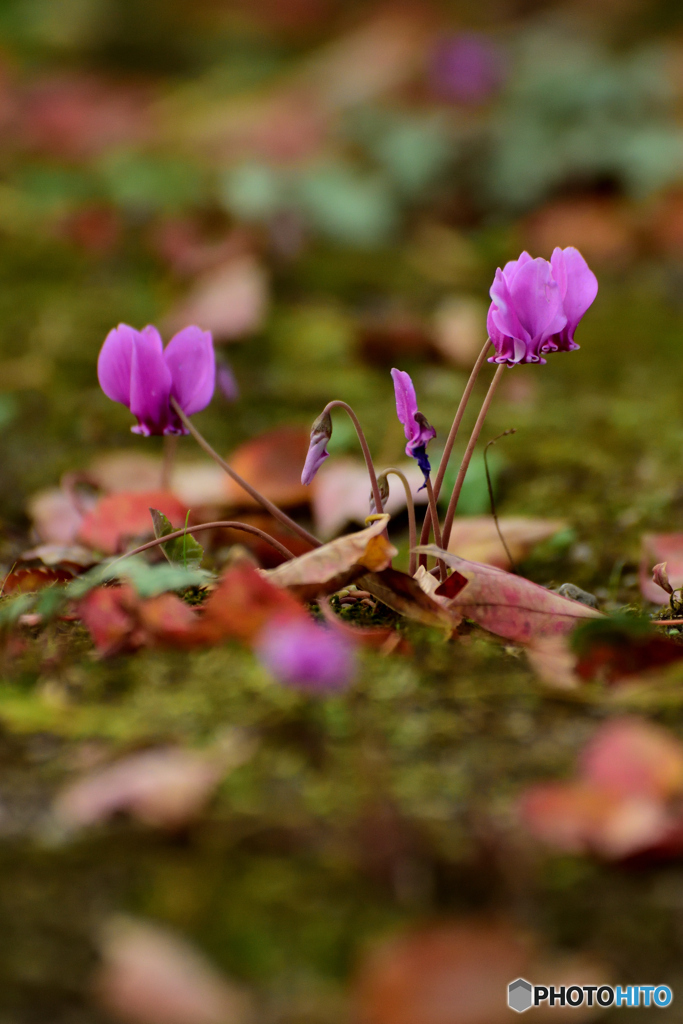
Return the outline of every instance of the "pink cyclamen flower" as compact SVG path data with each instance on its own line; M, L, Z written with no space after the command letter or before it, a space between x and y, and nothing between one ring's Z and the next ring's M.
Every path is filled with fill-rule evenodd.
M498 268L490 292L492 301L487 318L488 334L497 352L488 362L504 363L511 367L518 363L545 363L544 353L579 349L573 338L579 322L594 300L598 290L598 281L577 248L554 249L550 262L541 258L534 259L524 251L517 260L507 263L503 270Z
M141 332L124 323L108 333L98 358L98 379L103 391L109 398L126 406L139 421L132 431L146 436L168 434L188 434L170 403L173 397L187 416L200 411L208 405L213 395L215 383L215 360L211 333L190 325L173 337L165 349L157 328L148 324Z
M399 420L403 426L407 442L405 451L408 456L416 459L425 477L425 482L431 471L431 467L426 452L426 446L430 440L436 437L436 431L427 421L425 417L418 409L415 389L410 375L406 372L393 368L391 373L394 384L397 415Z
M345 688L351 683L356 671L355 651L349 640L340 632L306 618L276 618L268 622L256 641L255 650L261 662L277 680L282 683L313 692L337 691Z

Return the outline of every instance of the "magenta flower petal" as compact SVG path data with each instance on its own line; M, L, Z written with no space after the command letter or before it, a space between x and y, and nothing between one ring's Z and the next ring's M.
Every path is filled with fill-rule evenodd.
M128 325L122 323L108 333L100 352L97 365L98 379L101 387L105 394L112 400L128 406L130 402L131 376L131 365L134 339L138 332Z
M397 415L399 420L403 426L407 442L405 451L408 456L416 459L424 475L426 480L431 470L429 460L426 453L426 446L436 435L436 431L427 421L425 417L418 409L416 394L412 380L407 372L392 368L391 373L394 384Z
M340 632L303 617L276 619L269 621L255 642L255 650L261 662L277 680L284 684L314 692L325 692L342 690L351 683L356 671L355 651L349 640Z
M172 379L172 395L188 417L208 406L213 396L215 384L215 359L211 332L203 331L198 326L188 326L173 337L164 352L164 358Z
M519 322L529 338L535 354L546 339L564 327L567 321L562 306L562 298L558 284L552 274L552 269L548 261L538 258L524 263L518 267L510 286L510 296Z
M172 383L171 374L164 360L162 340L155 328L149 326L134 336L131 369L130 410L138 420L138 426L132 428L133 432L147 436L164 433L169 426L169 401Z
M578 250L573 247L568 247L563 250L556 247L551 258L551 264L554 276L558 283L562 297L564 311L567 317L566 326L550 342L554 350L569 351L580 348L574 341L574 333L578 324L595 299L598 291L598 280Z

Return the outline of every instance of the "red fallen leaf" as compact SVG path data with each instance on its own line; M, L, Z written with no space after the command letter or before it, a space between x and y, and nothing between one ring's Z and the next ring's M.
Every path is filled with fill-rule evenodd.
M41 566L30 568L18 568L11 571L5 578L2 588L3 595L33 592L44 588L56 583L64 583L74 578L74 572L64 567L56 567Z
M310 490L301 483L301 475L309 445L310 434L307 429L294 426L282 426L266 432L244 443L233 452L228 461L234 470L269 499L282 508L308 504L310 497ZM261 506L226 475L225 480L226 492L230 503L239 506Z
M561 850L574 853L594 852L608 859L622 859L657 850L668 855L680 854L683 849L683 819L671 801L683 792L683 745L664 729L636 718L626 718L608 723L599 729L579 759L575 781L533 785L522 797L519 804L520 817L538 839Z
M428 925L382 941L371 948L361 965L355 987L355 1020L360 1024L502 1024L510 1019L511 1012L501 994L507 992L508 983L515 978L554 977L557 985L605 983L605 974L600 966L580 959L554 955L540 948L532 934L520 932L507 923L474 919L449 923ZM552 1020L562 1010L539 1007L533 1012L541 1019ZM586 1015L600 1009L571 1011Z
M652 579L652 570L656 564L666 562L668 580L675 591L683 586L683 533L670 533L666 534L644 534L640 545L642 550L639 574L641 592L646 600L658 605L669 604L669 594Z
M198 951L172 932L153 924L125 917L115 917L107 922L101 938L101 964L93 980L93 990L96 1000L107 1013L129 1024L245 1024L252 1019L249 999L245 992L214 969Z
M99 587L92 590L78 603L77 612L88 629L100 654L104 656L134 651L141 647L161 643L178 646L191 646L194 642L197 619L196 613L174 594L164 594L145 600L140 599L132 587L125 585L118 587Z
M121 492L101 498L97 504L83 519L78 536L79 542L107 554L114 554L123 549L126 538L153 535L153 526L149 508L156 508L163 512L176 528L184 526L187 509L171 492L159 491Z
M468 581L452 600L449 606L493 633L511 640L527 643L540 637L564 635L573 630L582 618L601 618L600 613L578 602L567 599L523 578L491 566L469 561L431 545L420 550L442 559ZM448 581L441 586L449 587ZM439 595L441 587L435 593Z
M194 631L197 641L216 643L228 638L235 638L247 642L257 635L270 617L277 613L298 616L307 616L305 609L288 591L276 587L251 565L238 564L225 572L216 588L211 593L203 606L201 617Z
M609 684L616 683L625 678L665 666L683 658L683 645L667 637L659 635L646 623L624 619L606 619L586 624L579 629L572 638L572 646L577 653L576 673L581 679L588 680L600 679Z
M55 801L54 812L57 822L70 828L87 827L107 820L124 810L145 825L175 830L198 817L223 776L244 762L253 751L253 744L244 736L235 732L225 736L214 750L200 752L174 747L159 748L136 753L87 774L62 790Z
M612 792L624 795L643 795L667 798L683 791L683 744L664 728L634 717L617 720L605 724L596 734L584 750L579 761L579 772L581 776Z

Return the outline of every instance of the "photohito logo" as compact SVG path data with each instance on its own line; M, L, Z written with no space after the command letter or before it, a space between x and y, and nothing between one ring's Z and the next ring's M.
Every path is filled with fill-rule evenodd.
M547 1002L549 1006L575 1007L599 1005L604 1008L613 1005L621 1007L656 1007L663 1008L669 1006L673 999L672 989L666 985L599 986L595 985L577 986L545 986L533 985L524 978L519 978L508 985L508 1007L520 1013Z

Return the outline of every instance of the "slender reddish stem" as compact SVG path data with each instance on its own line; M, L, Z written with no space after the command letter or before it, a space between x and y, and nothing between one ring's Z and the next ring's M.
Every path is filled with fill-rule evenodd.
M328 413L334 408L341 408L345 410L354 424L365 460L371 484L376 512L381 513L383 509L382 500L380 494L375 470L367 441L360 423L352 407L342 400L333 400L327 404L321 415L321 417Z
M429 507L431 511L436 545L440 548L442 547L442 540L434 491L429 475L426 479L426 486L429 503ZM438 568L441 581L445 581L447 574L447 569L445 564L442 560L438 560Z
M392 474L398 477L401 481L403 485L406 497L409 525L409 575L414 576L417 566L417 554L415 550L417 543L417 536L415 507L412 492L408 481L404 473L395 467L390 467L382 472L381 476L385 477Z
M470 397L481 369L484 364L491 342L488 338L475 363L463 393L447 438L434 482L434 489L435 501L438 501L443 481L457 435ZM423 523L420 540L420 545L428 544L432 518L431 509L428 507ZM421 556L420 561L426 565L426 556Z
M241 487L256 501L285 526L297 534L313 546L318 548L322 543L308 531L297 523L245 480L217 453L195 427L173 397L171 403L183 424L204 451Z
M499 364L492 379L465 451L449 503L444 523L442 545L447 550L454 517L463 484L472 455L501 377L506 368L505 364Z
M266 532L254 526L236 521L214 521L206 523L185 527L141 545L123 554L109 564L113 565L122 560L183 536L215 528L230 528L256 535L268 543L288 560L294 559L295 555L281 543Z

